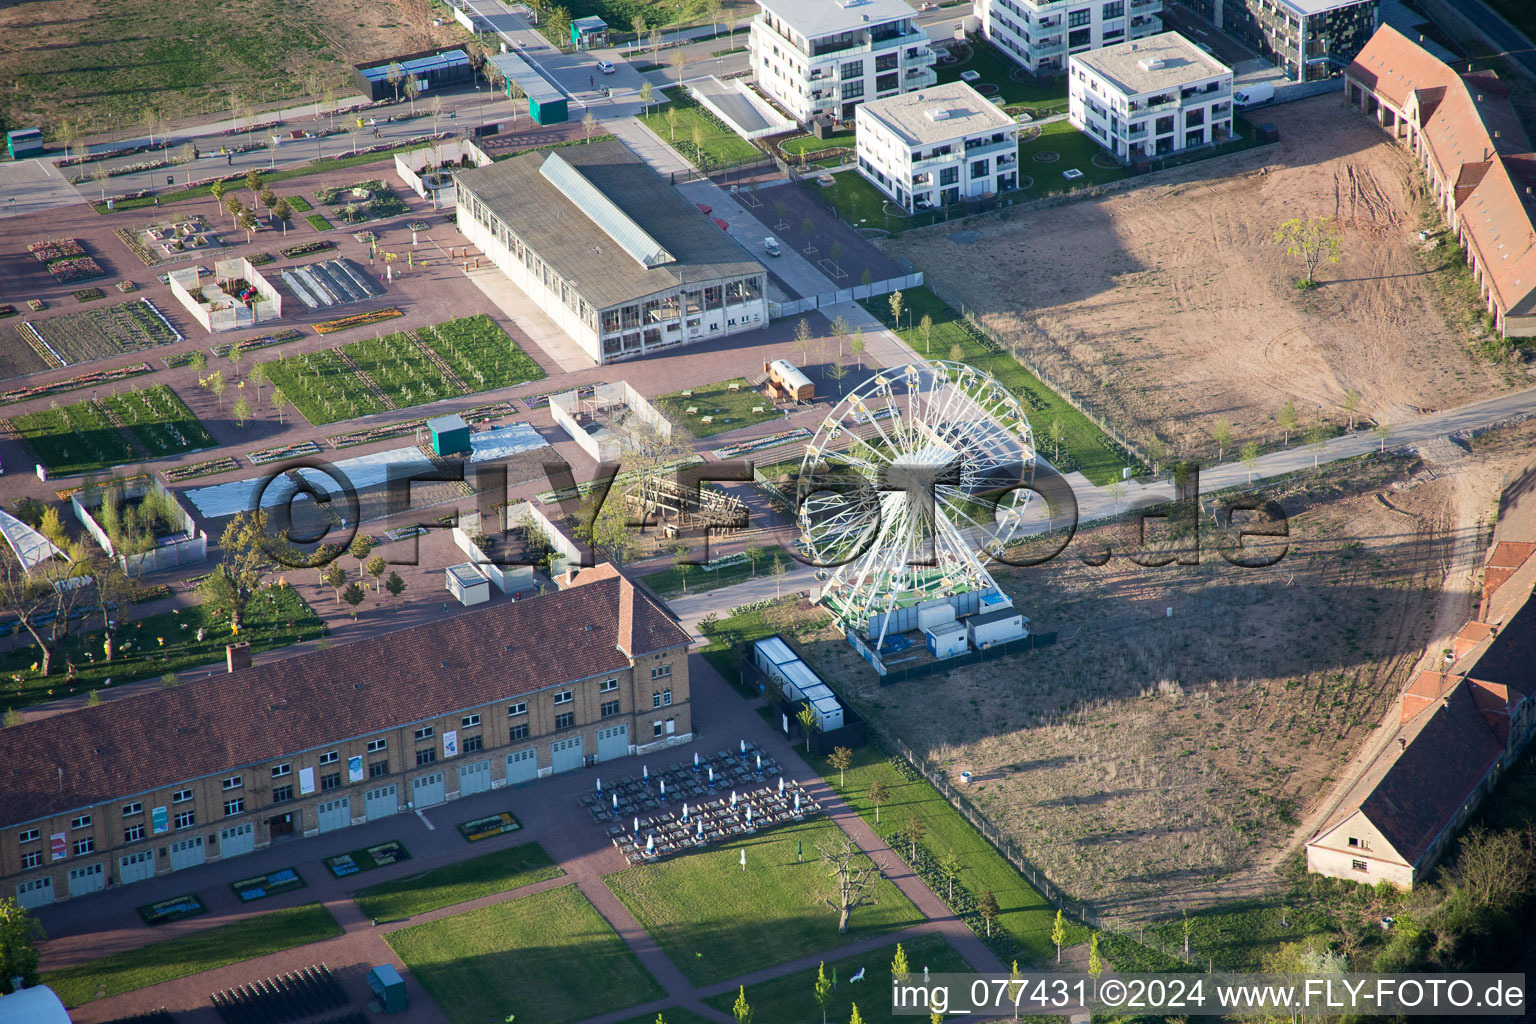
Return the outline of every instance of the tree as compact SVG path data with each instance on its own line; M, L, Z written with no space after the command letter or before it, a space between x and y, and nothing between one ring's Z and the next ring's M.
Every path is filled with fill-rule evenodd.
M414 115L414 102L419 95L421 90L421 82L419 78L413 74L405 79L403 87L410 105L411 114Z
M639 98L643 105L644 111L648 116L649 107L654 99L654 93L652 83L648 80L643 80L639 93Z
M1251 484L1256 463L1259 457L1259 446L1257 442L1247 442L1240 451L1240 459L1247 473L1247 482Z
M242 396L235 401L232 407L232 414L240 428L243 429L247 421L251 418L252 410L250 403Z
M286 198L279 197L272 208L272 214L281 226L285 237L287 225L294 211Z
M903 296L900 290L891 291L888 301L888 306L891 316L893 328L899 331L901 314L903 309Z
M126 620L130 612L135 586L117 560L103 552L93 558L91 574L95 584L94 590L96 609L103 625L103 651L107 662L112 662L116 652L116 633Z
M753 1012L746 998L743 985L739 987L738 996L732 1008L733 1016L738 1024L751 1024L753 1017Z
M925 827L921 819L914 812L909 815L908 821L902 826L900 833L901 840L909 845L910 860L915 863L916 855L916 848L925 833Z
M277 151L281 144L281 137L274 130L267 138L265 144L269 151L269 166L271 170L275 171L275 156Z
M713 38L718 38L718 25L724 20L724 12L721 0L708 0L707 7L707 12L712 30L714 30Z
M880 810L884 803L888 802L890 795L889 788L883 780L875 779L870 783L866 792L866 796L876 813L876 824L880 824Z
M261 401L261 388L269 382L269 373L266 369L266 363L256 363L246 377L257 390L257 403Z
M98 162L94 168L90 172L91 177L100 185L101 193L101 201L105 204L105 184L110 177L110 172L105 163Z
M21 977L24 988L39 984L39 956L35 944L45 937L44 929L28 910L9 897L0 897L0 995L12 992L12 978Z
M852 762L852 750L844 746L836 746L827 759L830 764L839 771L839 785L840 789L845 783L845 772Z
M279 199L274 189L269 185L263 187L259 196L259 202L268 212L269 224L271 221L272 211L277 204Z
M1345 392L1343 406L1349 416L1349 430L1354 431L1356 424L1356 419L1362 396L1358 390L1352 389Z
M814 708L807 704L802 706L795 718L802 728L805 737L806 751L810 753L810 746L812 737L819 725L819 720Z
M701 168L707 168L709 161L705 148L705 135L701 124L695 123L693 127L691 140L695 153L696 161Z
M832 989L831 981L825 970L825 962L821 961L819 965L816 979L814 983L813 993L817 1003L822 1010L823 1024L826 1024L826 1008Z
M230 349L226 357L231 365L231 377L238 377L240 363L243 361L244 353L242 349L237 345L231 345Z
M382 555L373 555L364 566L364 571L375 580L375 591L376 595L380 593L381 580L387 568L387 564Z
M1054 417L1048 428L1048 434L1053 444L1053 461L1059 461L1061 444L1065 437L1065 429L1059 417Z
M988 889L980 897L977 904L978 911L982 917L986 928L986 936L990 938L993 924L1000 914L1000 907L992 890Z
M1308 428L1306 437L1307 443L1314 456L1314 470L1318 469L1318 459L1325 447L1330 435L1328 425L1320 421Z
M898 984L905 984L910 976L910 967L907 956L901 943L898 941L890 970Z
M248 245L252 238L252 232L257 229L258 223L252 211L248 209L241 209L237 215L236 219L236 223L238 227L246 232Z
M930 352L931 336L934 325L932 317L926 313L920 318L918 326L919 331L924 340L925 348L925 355Z
M201 349L194 349L189 355L188 364L196 373L200 374L206 367L207 363L207 359Z
M221 206L223 198L227 191L227 186L225 182L221 180L216 180L210 184L209 189L210 193Z
M1474 826L1461 838L1455 864L1447 872L1450 883L1463 892L1474 908L1484 911L1501 912L1520 906L1536 889L1536 849L1530 845L1530 832L1513 829L1489 830L1481 826Z
M1380 452L1384 454L1385 444L1390 434L1390 425L1387 421L1383 420L1374 427L1373 431L1379 440L1380 444Z
M845 316L839 314L831 323L831 332L838 345L838 357L842 356L845 342L851 330L851 326Z
M1341 247L1337 228L1332 218L1327 216L1315 216L1304 219L1294 218L1283 221L1274 232L1273 242L1283 247L1285 254L1300 261L1307 274L1299 287L1310 288L1316 285L1315 272L1320 264L1339 264Z
M79 135L78 130L74 122L70 120L63 120L54 132L54 141L63 151L67 159L74 155L74 151Z
M1099 952L1099 933L1095 932L1091 934L1088 965L1088 972L1093 978L1097 979L1102 975L1104 968L1103 962Z
M563 51L569 49L571 34L571 15L569 10L561 5L556 5L547 9L546 18L550 36L559 41L558 48Z
M1125 491L1125 486L1123 481L1118 476L1111 479L1105 488L1112 498L1114 507L1114 513L1118 515L1118 504Z
M842 836L817 848L830 881L828 888L820 894L819 900L838 914L838 934L847 934L850 916L856 909L877 904L877 897L872 890L877 877L872 864L863 858L851 839Z
M952 902L954 883L963 867L959 857L950 849L944 853L940 858L937 865L941 875L945 878L947 885L947 900Z
M360 574L365 569L365 563L375 546L374 540L366 534L358 533L352 540L348 548L348 554L357 561Z
M677 47L669 54L668 63L676 73L679 87L682 83L683 72L688 62L688 57L685 51L681 47Z
M1287 401L1276 415L1277 424L1284 430L1284 446L1289 447L1289 434L1299 426L1299 417L1294 401Z
M279 416L280 425L283 421L283 416L284 410L289 403L285 394L279 389L275 387L268 397L269 403Z
M686 595L686 583L688 576L695 567L691 560L692 556L691 550L686 543L677 543L672 550L674 565L683 589Z
M849 1024L865 1024L861 1015L858 1010L856 1003L851 1003L851 1014Z
M1211 430L1212 436L1218 446L1218 463L1222 458L1225 447L1232 443L1232 427L1227 417L1218 417Z
M337 561L331 561L320 573L320 578L323 583L332 587L335 594L336 602L340 603L342 588L347 584L347 576L345 571Z
M1024 988L1024 984L1017 959L1014 959L1011 964L1008 989L1010 998L1014 1005L1014 1019L1018 1021L1019 1009L1019 1004Z
M747 545L743 550L744 557L748 557L751 568L751 576L755 579L755 563L766 554L765 548L760 544L754 542Z
M652 30L649 35L647 41L652 54L653 63L659 61L659 52L664 40L662 33L658 30Z
M665 114L665 118L669 131L669 137L670 141L675 142L676 131L679 121L679 111L674 107L668 107Z
M635 37L632 43L632 51L635 46L640 44L645 37L647 29L646 20L643 13L635 13L632 18L631 27Z
M434 94L428 109L432 116L433 120L433 134L437 136L439 123L443 107L443 102L440 94Z
M1056 947L1058 965L1061 960L1061 950L1066 940L1067 935L1063 911L1058 909L1052 928L1051 939Z
M850 344L850 351L858 360L861 372L863 368L862 358L867 346L867 343L861 327L856 329Z
M402 67L396 62L391 62L387 69L386 78L394 92L395 103L399 101L399 89L404 77L404 73Z
M40 650L39 667L41 676L49 676L71 628L70 616L87 592L81 584L89 572L92 556L83 546L64 535L60 526L52 540L63 552L36 564L29 573L7 548L0 552L0 611L9 612L32 638ZM72 678L73 664L66 663Z
M252 204L255 204L263 187L263 180L262 173L257 169L251 169L246 175L243 182L246 189L250 191L252 195Z
M841 381L846 378L850 371L847 365L842 361L840 357L836 357L832 361L825 369L825 375L839 384L838 392L841 393Z
M603 552L617 564L621 565L635 553L636 545L635 528L631 526L628 515L625 511L619 484L615 482L605 495L594 489L582 502L577 512L577 521L573 529L576 539Z
M959 343L955 343L951 347L948 354L951 362L962 362L964 355L964 349Z
M769 572L775 582L776 598L781 597L782 593L782 582L789 570L784 560L775 556L770 563Z
M391 571L385 583L385 590L390 593L393 598L398 598L407 588L407 583L395 572Z
M218 398L221 409L222 407L222 396L227 392L228 384L221 371L215 370L206 377L199 380L199 384Z
M352 619L356 621L357 608L364 599L365 593L356 581L349 583L342 594L342 598L352 609Z
M199 586L204 602L229 613L233 634L238 635L243 625L245 610L251 598L260 588L262 578L273 564L269 549L274 538L268 532L268 520L264 510L238 511L220 537L220 560L212 572Z
M244 206L238 195L230 194L224 198L224 209L231 215L232 223L238 223L240 213L244 211Z

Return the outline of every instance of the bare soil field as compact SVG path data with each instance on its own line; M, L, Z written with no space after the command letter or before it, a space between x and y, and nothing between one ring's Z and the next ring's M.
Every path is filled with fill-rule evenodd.
M147 0L0 0L0 79L7 83L0 100L7 127L40 125L50 137L63 119L72 120L84 133L113 129L125 134L139 130L146 107L154 106L172 120L212 113L228 114L233 100L256 105L303 96L334 86L338 95L348 95L347 64L422 48L391 7L354 0L278 2L274 0L202 0L171 6ZM454 21L433 30L436 44L468 36Z
M1448 408L1520 382L1513 370L1478 361L1446 323L1417 246L1419 182L1409 156L1335 95L1266 109L1282 135L1280 145L1185 168L1178 179L1094 200L975 221L956 239L942 227L906 233L883 245L922 266L936 290L971 312L1065 384L1146 441L1153 430L1182 454L1215 454L1210 432L1219 417L1228 418L1237 440L1278 438L1275 413L1294 400L1303 421L1344 422L1346 392L1359 391L1361 413L1378 420L1400 419L1411 408ZM1280 221L1312 215L1332 215L1341 227L1342 261L1319 269L1320 288L1304 292L1293 287L1302 269L1271 240Z
M879 726L939 763L959 785L961 770L973 772L970 795L1058 885L1113 918L1147 921L1176 908L1277 891L1280 856L1331 794L1351 758L1372 739L1426 648L1452 618L1459 627L1468 609L1465 552L1482 550L1491 535L1498 481L1529 459L1530 426L1500 434L1450 469L1403 455L1375 456L1278 485L1273 493L1289 517L1289 552L1270 568L1238 568L1217 555L1215 525L1201 522L1200 565L1140 566L1123 555L1136 538L1127 523L1086 530L1056 560L1035 569L1003 569L996 578L1032 622L1037 647L943 675L880 687L874 674L831 629L799 637L807 658ZM1100 551L1107 541L1120 553L1098 568L1078 556ZM1189 542L1152 535L1159 551L1187 550Z

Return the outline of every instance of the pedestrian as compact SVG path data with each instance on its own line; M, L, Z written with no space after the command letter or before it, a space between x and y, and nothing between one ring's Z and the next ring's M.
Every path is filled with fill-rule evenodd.
M589 75L589 88L593 88L595 85L595 81L594 77Z
M226 153L227 166L232 166L232 153Z

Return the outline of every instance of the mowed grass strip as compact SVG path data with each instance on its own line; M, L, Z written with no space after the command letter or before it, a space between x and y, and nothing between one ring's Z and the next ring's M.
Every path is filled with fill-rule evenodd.
M837 934L837 915L818 900L830 883L816 847L841 841L843 833L833 822L822 819L789 825L650 865L640 865L605 877L606 884L678 967L699 986L922 922L922 916L892 883L879 879L872 888L878 904L854 911L847 935ZM803 843L804 862L797 862L796 842ZM743 872L738 859L745 848L748 867Z
M43 979L70 1008L103 996L111 996L337 936L343 931L321 903L312 903L275 911L43 974Z
M691 393L686 396L679 392L662 395L654 402L670 419L684 427L695 436L701 438L728 431L736 430L781 418L778 409L757 390L747 386L745 377L689 389ZM708 417L713 421L705 425L703 418ZM736 391L730 391L732 383L738 387Z
M995 923L1037 959L1054 958L1055 947L1050 938L1056 909L1018 873L932 785L920 778L913 782L901 776L878 747L868 746L857 750L843 786L838 786L838 772L822 764L825 779L859 815L884 835L903 825L914 815L924 824L923 845L937 857L953 851L963 867L955 882L979 897L984 891L993 891L1002 912ZM878 779L886 785L890 798L880 808L878 826L873 804L868 800L869 785ZM1087 930L1068 921L1069 945L1087 940Z
M509 1015L541 1024L564 1024L660 998L664 991L576 886L566 886L392 932L385 939L454 1024L481 1024L509 1019Z
M366 887L354 893L354 900L365 915L378 920L396 920L506 891L564 874L538 843L527 843L494 853L427 871L419 875Z
M827 1001L826 1016L829 1021L840 1022L851 1019L853 1003L858 1003L860 1018L868 1024L910 1024L924 1017L893 1014L890 972L897 948L895 944L846 958L828 957L824 962L827 978L837 977L838 983ZM809 968L746 987L746 997L755 1020L777 1022L818 1021L822 1012L813 995L818 969ZM901 945L914 975L910 983L921 987L923 967L934 973L970 973L975 969L940 935L923 935ZM738 994L734 991L705 999L705 1004L730 1014ZM847 981L861 969L866 969L868 985L855 986Z

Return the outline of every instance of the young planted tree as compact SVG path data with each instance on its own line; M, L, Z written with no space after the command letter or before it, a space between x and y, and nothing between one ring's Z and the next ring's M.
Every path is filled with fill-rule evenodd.
M687 593L686 588L687 578L696 567L692 562L692 553L687 544L679 543L672 548L674 567L677 573L683 589L683 593Z
M845 785L845 772L852 762L852 750L844 746L836 746L827 759L831 766L839 771L839 789Z
M217 609L228 612L233 632L238 635L243 625L245 611L251 598L259 590L264 574L275 564L269 552L275 540L268 532L268 520L264 510L238 511L220 537L220 561L199 587L205 605L211 604Z
M859 1011L856 1003L852 1003L849 1024L866 1024Z
M863 368L862 358L866 350L867 344L862 328L857 328L850 342L850 352L858 361L861 372Z
M677 47L669 54L668 63L676 74L678 85L681 86L683 79L683 73L688 61L688 56L682 47Z
M1230 421L1224 417L1219 417L1211 429L1211 436L1218 446L1218 463L1222 458L1224 449L1232 443L1232 429Z
M1053 461L1059 462L1061 445L1066 433L1065 428L1059 417L1054 417L1048 428L1048 435L1053 444Z
M1355 429L1357 415L1362 398L1360 392L1354 389L1349 389L1344 396L1343 406L1348 416L1348 428L1351 432Z
M246 175L243 183L246 189L250 191L252 195L251 202L253 206L258 200L264 184L262 175L259 169L252 169Z
M642 43L646 37L647 29L647 25L645 17L643 13L636 12L632 17L631 26L634 36L631 45L632 53L634 48Z
M1063 911L1058 909L1053 924L1051 935L1051 939L1056 948L1058 965L1061 960L1061 951L1067 937Z
M871 864L865 859L849 837L843 836L838 839L817 847L822 863L826 867L830 885L821 895L821 901L838 915L838 934L846 934L851 914L862 907L876 904L877 899L873 889L877 877Z
M816 979L814 983L813 991L816 1001L822 1012L823 1024L826 1024L826 1009L832 988L832 983L825 970L825 961L819 963Z
M255 216L251 210L247 209L241 209L236 217L236 223L238 227L246 232L248 245L252 239L252 234L258 227L258 223Z
M287 397L280 389L274 387L268 398L269 403L279 416L280 426L283 422L283 417L284 411L289 404Z
M267 210L269 225L271 222L274 209L279 202L279 198L274 189L269 185L263 187L258 198L261 206Z
M246 377L257 390L257 403L261 401L261 388L270 381L265 363L256 363Z
M385 589L393 598L397 598L406 590L408 585L397 573L392 571L389 575L385 582Z
M331 586L335 594L336 602L340 603L342 588L347 584L347 576L345 571L337 561L331 561L320 573L321 581L326 585Z
M233 223L238 224L241 212L244 212L244 205L239 197L233 194L228 194L224 200L224 208L230 215Z
M890 293L888 300L888 307L891 317L893 328L899 332L901 314L903 310L903 298L901 290L896 290Z
M1287 401L1276 414L1276 421L1284 433L1284 446L1289 447L1289 435L1299 426L1299 414L1293 401Z
M402 85L409 102L411 114L414 116L414 105L415 101L420 94L422 84L419 78L413 74L407 77Z
M738 996L732 1008L732 1014L738 1024L751 1024L753 1017L753 1012L745 996L744 986L739 986Z
M375 580L375 592L377 596L381 591L381 581L387 569L387 564L382 555L373 555L364 566L364 571Z
M866 796L875 811L877 826L880 822L880 812L883 805L890 800L890 789L883 780L875 779L868 786Z
M813 735L819 727L819 719L814 709L808 704L802 706L796 717L797 722L801 725L805 740L806 752L809 753Z
M404 72L402 67L396 62L391 62L387 68L386 79L393 90L395 102L398 103L400 86L404 78Z
M669 141L676 142L676 132L679 122L679 111L674 107L668 107L665 114L665 118L669 131Z
M590 142L597 129L598 122L593 112L589 109L583 116L581 120L581 126L587 143L591 143Z
M776 598L782 597L782 582L789 570L785 561L775 556L770 563L769 572L775 582Z
M940 858L937 865L941 875L946 880L947 888L947 901L953 902L953 894L954 882L959 875L963 866L958 856L952 850L948 850Z
M342 598L351 608L351 614L354 621L356 621L358 607L364 599L365 594L358 582L354 581L347 585L342 594Z
M755 562L766 555L766 549L760 544L755 542L747 545L743 550L744 556L748 558L751 569L751 576L755 579Z
M983 892L977 903L977 908L984 921L987 938L991 937L993 924L1000 915L1001 910L993 891L989 889Z
M275 156L281 144L281 136L274 131L267 136L265 144L269 151L269 168L275 172Z
M228 388L228 383L221 371L215 370L206 377L199 380L199 384L207 390L217 398L222 410L222 398Z
M643 106L643 111L648 117L649 107L653 101L654 96L654 92L652 84L649 80L643 80L639 92L639 98Z
M1314 457L1314 470L1318 470L1319 456L1325 448L1330 435L1328 424L1319 421L1308 428L1306 436L1307 444Z
M348 554L357 561L359 572L365 571L365 563L376 545L372 537L359 532L352 540L348 548Z
M837 344L837 354L841 358L845 343L851 330L851 326L845 316L840 314L830 323L831 333Z
M1097 980L1103 973L1104 965L1099 952L1099 933L1095 932L1091 934L1088 967L1088 973Z
M705 148L705 136L702 124L694 123L691 140L693 146L696 162L701 169L707 169L710 161Z
M1257 442L1247 442L1240 451L1240 460L1244 467L1247 474L1247 483L1252 484L1254 470L1259 457L1259 446Z
M910 814L906 823L901 827L900 834L902 841L908 844L911 862L915 862L916 848L925 833L925 827L922 821L914 812Z
M232 407L232 415L236 421L238 426L243 429L247 421L251 418L252 410L250 403L242 396L237 398Z
M951 347L948 354L951 362L962 362L964 359L964 348L958 343L954 343Z
M101 202L105 204L105 185L110 177L110 172L107 166L103 162L99 162L91 169L90 176L100 185L101 197Z
M931 336L934 325L931 315L925 313L920 319L918 325L918 329L924 341L925 349L925 355L929 353L931 344ZM960 361L958 358L954 361Z
M194 349L189 355L188 360L188 364L196 373L200 375L207 365L207 358L201 349Z
M892 962L891 969L895 981L899 984L905 984L910 976L910 965L902 944L898 941Z
M1390 425L1388 421L1383 420L1374 427L1373 431L1380 443L1380 452L1384 454L1385 444L1390 434Z

